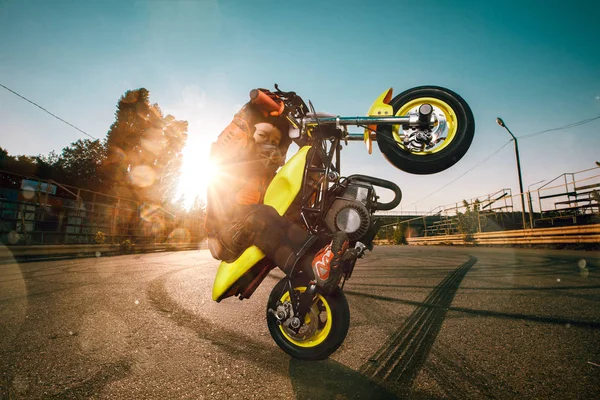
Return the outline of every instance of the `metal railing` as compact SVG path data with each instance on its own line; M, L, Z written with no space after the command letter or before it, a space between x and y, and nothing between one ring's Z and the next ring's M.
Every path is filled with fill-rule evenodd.
M502 189L492 193L459 202L438 207L429 213L410 219L400 219L396 222L391 221L383 226L378 237L383 238L393 237L395 229L406 229L406 238L425 237L452 236L460 233L464 236L489 232L535 229L574 225L586 225L600 223L600 167L561 175L537 189L525 193L527 209L522 211L520 201L521 193L514 195L510 189Z
M98 243L117 244L127 241L131 243L142 243L187 242L200 240L203 235L202 220L199 216L191 217L185 214L179 217L160 207L124 198L86 190L50 181L37 180L30 177L0 171L0 243L7 245L64 244L93 244Z
M417 245L452 244L472 244L495 245L522 245L545 244L600 244L600 224L593 225L561 227L518 230L480 233L475 233L467 240L463 234L432 237L426 237L408 238L407 243Z

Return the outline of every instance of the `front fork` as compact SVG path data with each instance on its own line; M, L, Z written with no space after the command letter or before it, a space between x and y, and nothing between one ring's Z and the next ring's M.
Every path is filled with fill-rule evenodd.
M304 292L299 293L294 290L294 286L292 278L287 277L286 289L290 296L290 302L291 306L284 304L279 304L276 310L270 309L269 312L273 314L280 323L285 325L297 332L302 326L306 315L309 311L315 299L319 292L319 288L315 283L311 281ZM361 257L367 247L361 242L357 242L354 248L354 258L345 262L352 264L350 269L344 271L342 289L345 282L350 276L357 258Z
M283 324L297 332L301 327L305 317L312 305L315 298L318 293L318 287L314 282L310 282L303 293L299 293L294 290L294 285L292 279L288 277L286 290L289 292L290 298L290 303L286 304L279 304L276 310L270 309L269 312L273 314L280 324Z

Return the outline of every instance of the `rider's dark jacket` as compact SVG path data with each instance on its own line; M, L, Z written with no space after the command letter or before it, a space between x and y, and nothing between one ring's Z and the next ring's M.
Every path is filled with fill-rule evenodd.
M218 175L213 177L208 189L205 227L209 235L217 235L224 225L234 224L239 217L236 209L238 205L259 204L263 202L265 192L275 173L275 169L266 162L260 155L253 137L255 124L261 122L269 122L276 126L282 133L282 139L278 149L282 155L286 153L290 143L287 133L287 124L280 118L266 117L253 103L248 103L235 115L231 123L225 128L211 147L211 161L218 166Z

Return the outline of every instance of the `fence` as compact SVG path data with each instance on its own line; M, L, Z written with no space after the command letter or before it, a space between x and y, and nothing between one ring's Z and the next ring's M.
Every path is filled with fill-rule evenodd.
M122 243L124 241L131 243L186 243L200 240L203 235L201 215L191 216L185 214L178 216L158 206L65 185L52 181L45 181L12 173L0 171L0 242L9 245L60 244Z
M557 244L600 244L600 224L593 225L549 228L517 230L496 232L478 233L474 234L467 240L465 235L455 235L409 238L407 240L409 244L421 245L436 244L468 244L505 245Z
M561 175L535 190L528 191L522 195L526 200L526 210L521 209L521 194L513 195L510 189L502 189L495 192L457 203L441 206L429 213L412 219L402 219L399 215L399 221L382 227L379 238L389 238L394 236L394 232L400 224L405 225L407 237L451 236L459 233L468 234L515 230L592 224L600 223L600 167Z
M583 223L587 220L586 216L596 215L600 214L600 167L572 173L565 173L546 183L534 192L534 198L536 196L540 214L538 218L533 221L531 227L554 226L558 224ZM529 192L529 203L531 208L533 200Z
M0 246L0 262L13 262L20 259L31 260L43 258L44 259L62 257L68 257L103 256L127 253L150 252L207 249L207 244L205 240L199 243L149 244L135 244L126 249L123 246L115 244L104 244L84 245L80 244L72 245L44 245L22 246Z

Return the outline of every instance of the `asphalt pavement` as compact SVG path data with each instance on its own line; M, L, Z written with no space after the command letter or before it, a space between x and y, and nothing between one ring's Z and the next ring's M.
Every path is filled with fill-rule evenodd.
M344 345L325 362L301 362L292 359L273 343L265 323L265 307L270 290L283 275L275 270L248 300L229 298L220 303L211 301L212 283L218 264L206 250L22 263L0 264L0 398L113 399L447 399L600 399L600 252L468 247L381 246L360 260L345 289L351 312L351 326Z

